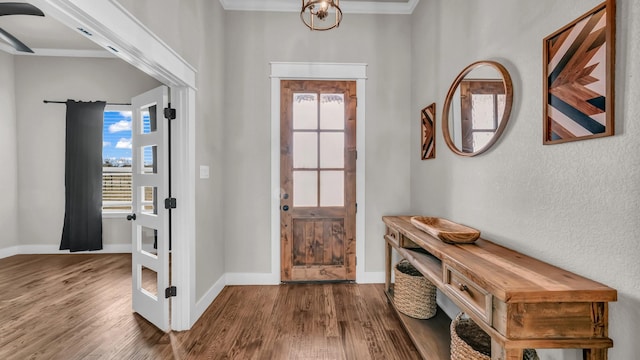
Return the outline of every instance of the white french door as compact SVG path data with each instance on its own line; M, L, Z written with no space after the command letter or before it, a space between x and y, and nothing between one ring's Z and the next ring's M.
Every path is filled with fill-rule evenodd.
M165 199L169 199L169 174L168 131L169 121L164 116L164 110L168 105L168 87L162 86L132 98L132 196L132 214L128 217L132 222L132 306L133 310L165 332L170 331L169 312L170 299L165 296L165 290L170 287L169 236L169 210L165 208Z

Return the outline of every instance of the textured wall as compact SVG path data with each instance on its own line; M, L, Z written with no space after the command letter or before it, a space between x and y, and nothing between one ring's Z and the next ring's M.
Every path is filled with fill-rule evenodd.
M413 213L442 216L480 229L487 238L618 289L619 300L610 307L610 334L616 346L610 351L610 359L635 359L640 351L637 335L640 331L640 244L635 237L640 221L638 214L640 199L640 153L635 150L640 134L640 125L636 120L639 107L640 86L636 79L640 73L640 47L637 40L640 35L640 5L638 1L618 0L616 84L616 136L556 145L542 146L542 39L598 4L599 0L534 1L484 0L471 2L460 0L421 1L412 18L412 54L413 64L411 148L411 196ZM466 158L456 156L446 147L439 127L437 134L437 159L428 161L419 160L419 109L433 101L437 102L439 116L447 90L459 71L472 62L482 59L499 60L509 69L514 82L514 105L511 118L503 137L492 150L478 157ZM574 350L541 352L544 359L579 359L579 352Z
M18 216L20 245L59 245L64 216L64 155L66 106L59 104L44 104L43 100L63 100L70 99L90 101L101 100L112 102L130 102L133 96L160 85L157 81L120 60L114 59L95 59L15 56L15 62L18 160L19 197ZM104 244L130 244L130 234L122 239L122 226L128 226L125 219L115 220L110 219L104 223L109 228L104 230Z
M227 91L225 109L225 207L226 271L236 273L269 273L271 269L270 206L271 202L270 183L270 62L315 62L368 63L366 86L366 181L365 235L357 245L365 248L365 271L383 271L384 252L379 238L383 230L380 218L383 214L406 211L409 203L408 126L410 100L409 87L410 77L409 16L346 16L339 28L328 32L312 32L306 29L296 13L263 13L230 11L226 13L226 81Z
M17 216L18 202L18 181L16 124L14 74L14 59L12 55L0 51L0 108L2 112L0 119L0 163L4 172L0 179L0 189L3 189L3 204L0 208L0 249L18 245L18 220Z

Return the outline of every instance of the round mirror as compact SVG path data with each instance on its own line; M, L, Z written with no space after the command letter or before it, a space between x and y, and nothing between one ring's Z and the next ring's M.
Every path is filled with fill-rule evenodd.
M456 78L448 92L443 109L442 125L445 142L454 153L464 156L473 156L478 155L486 151L496 142L506 126L510 114L513 98L513 90L511 78L505 67L495 61L478 61L465 68Z

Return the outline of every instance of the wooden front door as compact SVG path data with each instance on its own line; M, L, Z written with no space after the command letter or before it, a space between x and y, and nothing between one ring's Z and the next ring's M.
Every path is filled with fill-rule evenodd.
M356 261L355 257L356 169L356 81L281 81L281 192L280 196L281 232L281 278L282 282L297 281L346 281L355 280Z

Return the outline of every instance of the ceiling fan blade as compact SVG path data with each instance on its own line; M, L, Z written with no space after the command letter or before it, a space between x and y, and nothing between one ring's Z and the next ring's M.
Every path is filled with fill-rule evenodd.
M30 4L26 3L10 2L0 3L0 16L9 15L23 15L44 16L44 14L41 10L34 6Z
M12 35L1 28L0 29L0 38L8 43L18 51L23 52L33 53L33 50L32 50L27 46Z

